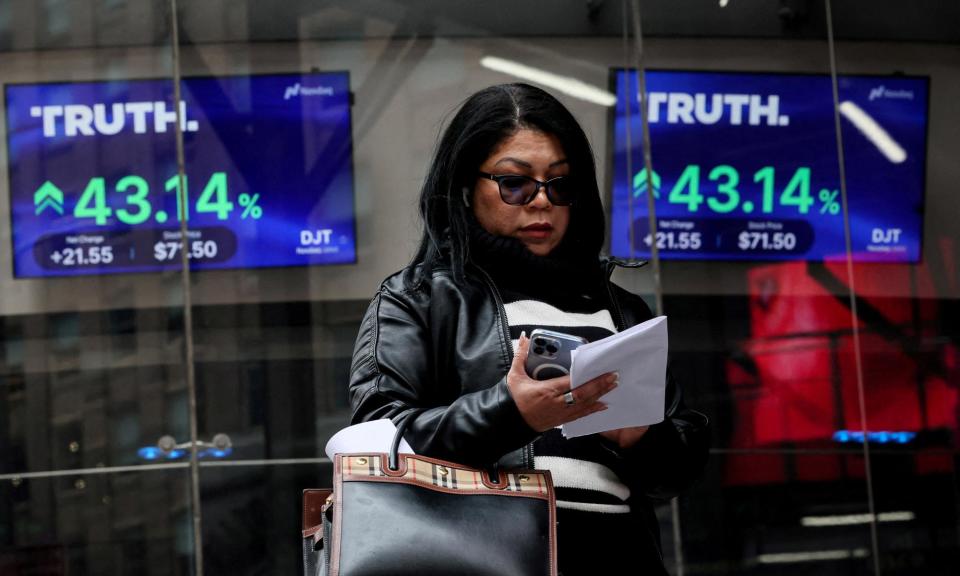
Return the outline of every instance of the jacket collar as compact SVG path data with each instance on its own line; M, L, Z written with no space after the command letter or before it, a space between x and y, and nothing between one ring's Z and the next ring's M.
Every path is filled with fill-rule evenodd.
M600 258L601 267L604 271L606 277L608 280L616 267L632 269L640 268L648 264L648 260L633 260L623 259L612 256L604 256Z

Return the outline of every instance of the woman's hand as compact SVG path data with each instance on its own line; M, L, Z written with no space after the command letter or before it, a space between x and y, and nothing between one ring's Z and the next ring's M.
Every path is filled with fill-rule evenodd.
M607 408L599 399L617 386L617 376L612 373L603 374L571 391L570 376L565 376L541 381L530 378L525 371L525 364L529 348L529 340L524 333L520 336L517 352L507 376L507 385L520 412L527 424L539 433ZM574 403L569 405L564 396L568 391L573 395Z
M641 426L639 427L633 427L611 430L599 433L601 436L616 443L620 448L625 449L630 447L637 443L645 434L650 426Z

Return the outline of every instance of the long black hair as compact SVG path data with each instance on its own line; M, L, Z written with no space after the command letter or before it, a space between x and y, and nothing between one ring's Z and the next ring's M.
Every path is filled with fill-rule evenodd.
M423 230L420 242L407 278L418 284L440 261L449 261L455 278L462 281L465 266L469 259L470 226L478 225L464 199L472 195L479 168L501 141L523 128L532 129L556 136L560 142L570 168L570 177L575 179L578 193L571 211L570 223L561 244L565 253L579 259L596 261L604 241L604 216L599 194L593 153L584 131L566 107L544 90L527 84L515 83L488 87L470 96L460 107L441 137L420 194L419 207Z

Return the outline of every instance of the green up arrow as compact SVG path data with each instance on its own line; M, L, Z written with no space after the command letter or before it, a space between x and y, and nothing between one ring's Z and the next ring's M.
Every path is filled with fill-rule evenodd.
M647 191L648 186L647 179L647 170L645 168L635 174L633 181L634 197L638 197ZM661 177L655 171L651 171L650 178L653 185L653 194L655 198L659 198L659 195L661 183Z
M35 213L38 215L49 207L61 215L63 215L63 207L64 199L63 192L52 183L47 181L38 188L34 195Z

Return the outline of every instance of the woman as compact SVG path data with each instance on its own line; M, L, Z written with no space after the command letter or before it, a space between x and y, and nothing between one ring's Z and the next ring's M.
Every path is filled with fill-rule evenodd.
M634 566L637 574L664 574L658 526L650 498L674 496L702 473L709 444L706 417L685 407L678 385L668 378L665 422L652 426L625 429L565 440L556 427L605 408L601 397L618 384L616 374L605 374L571 391L569 376L536 382L524 372L530 330L541 326L596 340L651 318L644 301L609 282L615 262L599 259L605 229L592 152L582 129L564 106L544 91L522 83L490 87L471 96L458 111L440 141L421 194L420 209L425 231L411 266L385 280L362 322L353 358L350 387L354 423L381 418L398 419L413 409L424 410L412 420L404 437L417 453L480 467L493 465L552 470L558 501L558 565L563 576L596 573L599 566Z

